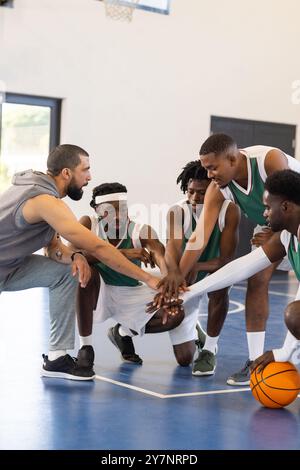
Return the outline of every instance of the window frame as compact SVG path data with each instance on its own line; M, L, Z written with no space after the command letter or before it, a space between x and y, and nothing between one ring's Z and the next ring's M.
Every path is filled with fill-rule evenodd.
M29 95L22 94L9 92L6 92L3 103L21 104L35 106L42 106L50 108L50 130L49 147L49 151L60 143L61 117L61 113L62 99L58 98L53 98L41 96ZM0 103L0 151L1 149L1 141L2 119L2 103Z

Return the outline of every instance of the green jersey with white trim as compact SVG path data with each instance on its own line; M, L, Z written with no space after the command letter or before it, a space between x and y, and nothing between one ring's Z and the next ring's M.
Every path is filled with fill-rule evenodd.
M205 262L220 256L220 244L222 232L225 224L225 217L228 206L230 202L225 200L221 209L219 218L214 227L213 231L211 235L208 243L205 249L199 258L197 262ZM184 223L184 236L182 244L182 251L184 251L187 243L191 234L196 228L197 223L198 219L192 211L191 205L186 202L180 204L184 211L185 220ZM204 271L199 271L196 278L195 282L202 280L208 273ZM188 221L185 219L188 218Z
M258 145L239 150L246 157L248 178L247 188L242 188L234 179L229 183L227 187L219 189L226 200L228 199L236 203L247 217L260 225L266 225L266 220L263 215L264 211L263 198L264 186L267 176L265 169L265 157L274 147ZM294 158L286 154L284 154L287 160L288 167L296 172L300 173L300 162Z
M258 169L257 160L254 158L249 159L251 172L251 185L249 189L249 193L247 194L238 187L234 182L230 182L228 186L232 193L234 197L235 202L241 209L247 217L255 222L260 225L266 225L266 220L263 215L265 208L263 202L264 183L260 176Z
M96 263L95 262L94 266L100 274L105 284L116 286L121 286L134 287L141 284L140 282L130 277L123 274L119 273L106 265L100 261ZM128 224L126 232L123 238L115 248L122 249L131 249L136 248L132 236L136 225L132 220ZM100 221L99 224L99 237L108 241L103 229ZM136 259L129 260L141 268L141 261Z

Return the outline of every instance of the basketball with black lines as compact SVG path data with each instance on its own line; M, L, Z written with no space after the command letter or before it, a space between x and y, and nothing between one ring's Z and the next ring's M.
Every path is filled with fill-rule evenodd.
M264 406L270 408L281 408L287 406L295 400L300 391L300 375L296 367L289 362L271 362L260 372L257 371L257 367L251 374L250 386L254 398Z

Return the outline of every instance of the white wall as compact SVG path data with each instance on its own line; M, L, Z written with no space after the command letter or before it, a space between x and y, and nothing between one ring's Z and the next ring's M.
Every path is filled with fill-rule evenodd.
M136 10L132 24L116 22L105 18L103 4L94 0L15 0L15 9L0 8L0 79L6 83L7 91L64 98L62 121L62 143L75 143L87 149L91 156L93 180L82 201L72 205L78 215L86 210L92 186L107 181L119 181L128 185L131 202L154 203L162 202L171 203L181 197L174 181L182 165L197 157L201 143L208 137L211 114L223 116L297 124L300 118L300 105L291 104L292 82L300 78L300 4L299 0L254 0L247 2L236 0L172 0L170 17ZM298 136L297 158L300 158L300 136Z

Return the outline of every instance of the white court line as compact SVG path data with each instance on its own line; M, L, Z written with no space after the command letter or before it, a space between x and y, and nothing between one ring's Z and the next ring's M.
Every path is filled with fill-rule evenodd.
M176 394L164 395L164 398L170 398L187 397L205 395L209 395L222 394L240 392L249 391L252 389L248 388L237 388L235 389L216 390L212 391L194 392L188 393Z
M249 387L245 388L238 388L218 390L209 391L195 392L176 394L162 394L138 387L127 384L122 382L107 378L102 376L96 375L95 378L102 381L111 383L115 385L133 390L147 395L153 396L157 398L164 399L174 398L189 397L201 396L210 395L225 394L241 392L249 391L251 390ZM300 393L297 397L300 398Z
M299 284L299 281L296 279L292 279L290 280L272 280L268 283L279 284ZM247 281L240 281L239 284L247 284Z
M230 299L230 301L229 299L230 304L236 305L236 308L232 309L229 309L228 314L228 315L235 314L242 312L245 308L245 305L239 302L235 301L234 301ZM208 313L203 313L199 314L199 317L207 317L208 315Z
M153 396L157 398L164 399L174 398L189 397L210 395L223 394L242 392L251 390L249 387L245 388L238 388L228 389L209 391L195 392L176 394L162 394L145 389L131 385L102 376L96 374L95 378L98 380L110 383L148 395ZM273 292L275 291L269 291L270 294L277 295L293 297L294 299L294 295L285 293ZM237 304L237 308L232 313L238 313L243 305L243 304L234 301L233 303ZM239 290L247 290L247 287L237 286L232 287ZM300 398L300 393L297 397ZM199 316L204 316L203 314Z
M270 283L277 284L299 284L299 281L295 279L296 280L287 280L289 281L284 280L280 281L281 280L271 280Z
M159 394L159 393L148 390L138 387L121 382L110 379L102 376L96 375L95 378L102 381L107 382L126 388L142 393L153 396L159 398L165 398L165 395Z
M296 294L283 293L274 291L268 291L269 294L280 296L283 296L295 298L295 296ZM247 287L239 286L233 286L234 289L246 291L247 289Z
M97 375L96 374L95 378L102 381L107 382L142 393L156 397L161 399L172 398L187 397L207 395L230 393L250 391L250 388L227 389L223 390L209 391L196 392L176 394L162 394L128 384L101 376Z

